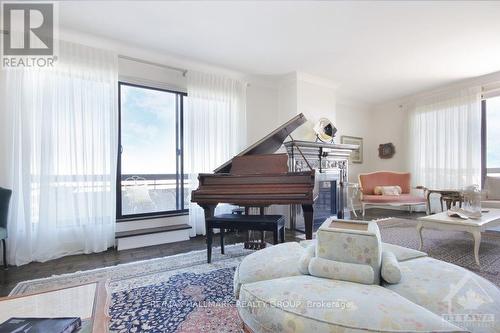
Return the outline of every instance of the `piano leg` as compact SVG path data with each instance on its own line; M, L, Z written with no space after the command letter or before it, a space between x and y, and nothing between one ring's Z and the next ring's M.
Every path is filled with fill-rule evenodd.
M221 250L221 254L225 254L224 245L224 236L225 230L226 229L222 228L220 230L220 242Z
M207 228L206 233L207 252L207 263L211 263L212 249L213 233L213 229L211 228Z
M312 239L313 233L313 206L311 205L302 205L302 209L303 213L305 228L306 239Z
M207 263L211 263L212 249L213 230L208 224L206 219L214 216L215 209L216 205L203 205L202 208L204 209L205 221L206 232L207 252Z

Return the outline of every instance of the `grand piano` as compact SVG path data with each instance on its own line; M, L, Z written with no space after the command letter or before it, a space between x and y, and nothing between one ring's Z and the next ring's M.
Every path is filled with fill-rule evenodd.
M304 219L306 239L312 239L313 231L313 205L317 196L315 190L315 170L311 168L307 171L295 172L289 172L288 154L274 154L283 144L286 138L291 137L291 133L306 121L304 114L299 114L256 143L252 145L216 169L213 174L199 174L199 188L191 192L191 201L204 208L205 218L212 217L218 203L226 203L246 207L257 207L261 208L271 205L301 205Z

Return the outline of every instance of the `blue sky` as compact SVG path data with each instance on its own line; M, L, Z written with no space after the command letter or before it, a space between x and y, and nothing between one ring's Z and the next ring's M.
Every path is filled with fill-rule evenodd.
M500 96L495 98L489 99L487 101L487 168L500 168Z
M175 154L175 118L176 94L131 86L121 85L121 128L123 150L122 159L122 174L138 174L171 173L175 174L176 167Z

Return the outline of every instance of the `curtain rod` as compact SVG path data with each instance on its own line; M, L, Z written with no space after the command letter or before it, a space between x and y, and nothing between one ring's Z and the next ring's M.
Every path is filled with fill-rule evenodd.
M188 71L187 69L171 66L166 65L136 58L128 56L122 55L118 55L118 58L124 59L146 64L154 66L161 67L167 69L176 71L181 72L183 76L187 76L186 75Z

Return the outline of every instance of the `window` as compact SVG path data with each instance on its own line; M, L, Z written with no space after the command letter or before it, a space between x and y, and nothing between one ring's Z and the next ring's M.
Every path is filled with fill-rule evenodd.
M119 82L120 133L117 186L117 219L161 215L187 212L187 207L185 185L186 178L183 172L183 105L187 94L171 91Z
M489 98L483 101L483 115L484 119L483 128L483 138L485 146L483 149L483 163L486 165L482 168L488 176L500 176L500 100L500 96Z

